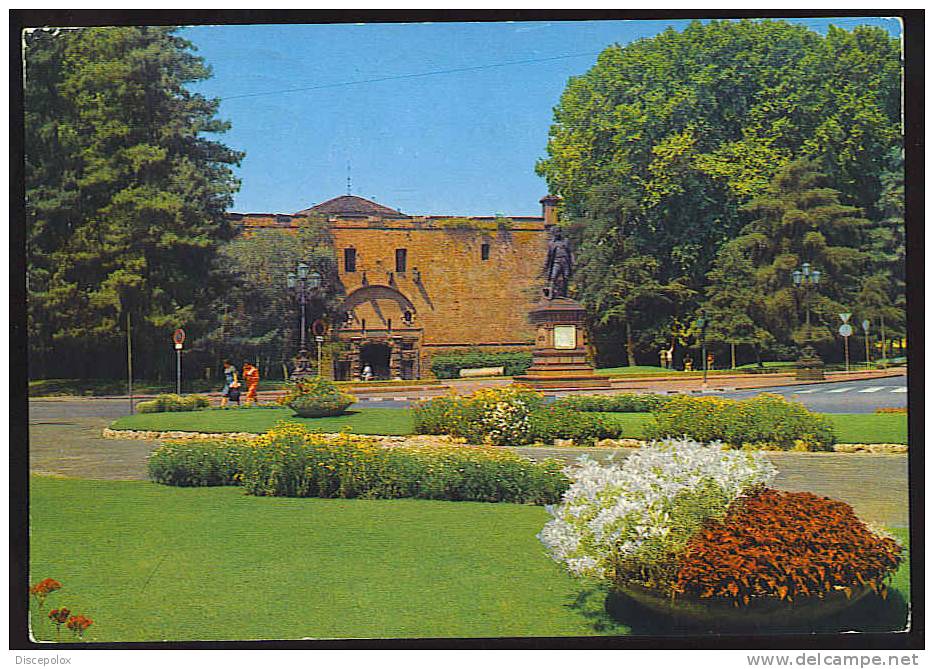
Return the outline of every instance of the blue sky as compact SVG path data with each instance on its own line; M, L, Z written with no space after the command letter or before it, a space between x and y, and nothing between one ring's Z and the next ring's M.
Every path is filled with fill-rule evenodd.
M219 115L233 124L221 140L247 154L236 175L243 181L232 211L290 213L346 192L349 162L353 193L413 214L488 215L538 215L547 184L533 172L536 161L544 156L551 116L569 77L585 72L605 46L655 35L670 25L681 30L688 21L572 21L501 23L196 26L181 31L213 69L213 78L190 87L208 96L222 98ZM901 34L898 19L860 18L808 19L793 19L823 33L829 23L848 29L861 24L881 25L895 35ZM540 59L554 60L350 85L335 84ZM285 91L313 87L317 90Z

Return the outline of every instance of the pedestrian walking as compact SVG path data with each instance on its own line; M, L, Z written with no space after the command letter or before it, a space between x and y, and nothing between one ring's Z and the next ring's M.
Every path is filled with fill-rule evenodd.
M232 365L229 360L223 360L223 371L225 379L225 385L221 392L221 408L225 408L229 400L235 400L239 406L240 385L236 367Z
M245 362L243 368L243 377L246 383L247 391L245 399L245 405L254 404L258 403L257 396L257 390L260 376L259 369L249 362Z
M362 372L362 376L364 381L368 381L372 380L373 376L373 372L371 367L368 362L364 367Z

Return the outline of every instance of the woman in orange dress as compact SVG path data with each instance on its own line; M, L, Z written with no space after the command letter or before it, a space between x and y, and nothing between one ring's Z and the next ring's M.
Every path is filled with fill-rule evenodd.
M257 390L259 379L259 372L258 368L246 361L243 368L243 377L247 385L247 392L244 404L248 405L252 402L257 404Z

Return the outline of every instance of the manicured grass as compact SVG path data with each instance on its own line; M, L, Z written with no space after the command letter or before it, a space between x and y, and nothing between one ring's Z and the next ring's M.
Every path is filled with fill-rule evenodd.
M175 430L197 432L241 432L264 433L279 421L285 420L300 423L314 430L325 432L349 431L358 434L399 435L412 434L414 427L411 411L402 409L376 408L349 409L340 416L317 418L298 418L289 408L250 408L213 409L188 412L173 412L141 414L120 418L110 425L114 429L168 431Z
M833 421L835 434L839 443L885 443L908 444L908 429L907 414L824 414Z
M87 641L221 640L325 638L460 637L664 634L672 631L666 622L651 623L641 613L613 621L603 610L605 591L570 577L551 561L535 537L548 518L543 508L523 505L413 500L333 500L248 497L238 488L172 488L144 482L94 481L32 477L30 491L31 547L31 583L52 576L65 586L46 601L46 610L63 605L94 620ZM887 605L877 602L868 621L895 629L905 620L904 601L908 596L908 567L905 563L896 576ZM44 616L36 615L34 632L40 639L56 638ZM892 609L879 621L880 606ZM904 543L905 530L892 530Z
M595 634L590 617L602 615L603 598L596 596L576 604L580 585L549 559L535 537L548 518L543 508L534 506L414 500L338 500L247 497L240 488L173 488L150 483L70 480L33 477L31 487L31 583L52 576L65 586L49 598L47 609L62 604L93 619L89 641L422 637L542 636ZM629 628L606 621L608 633L627 633ZM44 621L37 629L53 639Z

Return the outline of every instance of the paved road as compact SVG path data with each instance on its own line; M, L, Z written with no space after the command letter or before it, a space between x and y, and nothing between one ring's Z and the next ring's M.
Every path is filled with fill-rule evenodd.
M739 399L751 397L764 392L776 393L803 404L811 410L828 413L872 413L879 407L906 407L908 395L905 376L870 379L843 382L769 387L741 390L715 391L691 394L705 394ZM59 422L70 418L95 417L114 419L129 414L129 402L125 399L89 398L74 399L63 398L59 399L30 399L30 423ZM362 394L358 399L357 407L409 408L413 403L414 397L379 397ZM581 393L557 393L558 396Z
M751 397L763 392L775 393L804 404L810 410L826 413L873 413L877 407L906 407L908 395L905 376L877 379L869 379L835 383L786 386L745 390L728 391L716 394L728 397L741 399Z

